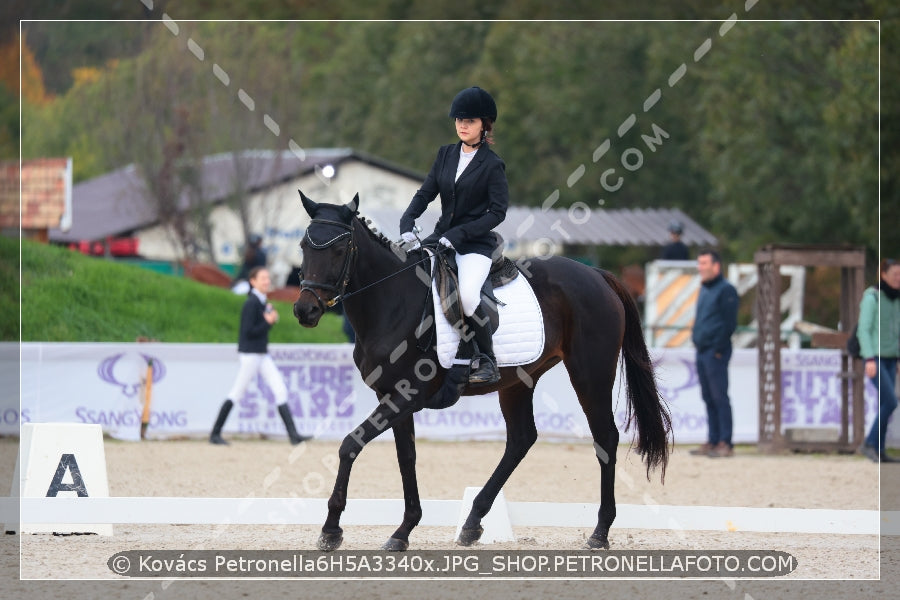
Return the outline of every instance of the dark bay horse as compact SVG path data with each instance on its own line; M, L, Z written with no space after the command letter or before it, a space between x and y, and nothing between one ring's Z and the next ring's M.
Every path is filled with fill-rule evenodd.
M339 467L318 546L323 552L337 549L342 542L341 515L346 505L351 466L365 445L389 427L393 429L405 503L402 522L382 549L400 551L408 549L408 536L422 516L415 469L416 457L413 413L426 407L440 388L445 371L440 367L429 327L419 327L428 298L430 275L423 250L405 252L357 218L358 194L348 205L317 204L301 193L303 206L312 219L300 247L303 253L301 292L292 310L301 325L314 328L331 302L342 296L345 313L356 334L354 360L366 384L376 392L379 402L369 417L344 439L339 450ZM614 477L619 434L614 419L612 394L620 350L624 358L628 424L636 422L636 452L644 458L648 479L651 469L658 467L664 477L670 449L671 424L668 409L659 394L635 303L622 284L609 273L559 256L518 264L534 288L545 322L545 349L535 362L523 366L501 368L502 380L491 386L465 391L466 395L497 391L507 431L506 449L496 469L476 497L457 542L467 546L477 541L484 530L480 523L508 478L537 439L533 410L534 385L544 372L563 360L588 423L600 467L600 504L598 522L586 545L592 549L609 548L608 533L616 515Z

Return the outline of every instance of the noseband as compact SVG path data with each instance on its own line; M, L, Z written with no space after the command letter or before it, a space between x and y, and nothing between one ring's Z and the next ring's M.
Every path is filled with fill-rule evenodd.
M326 309L334 306L344 294L350 280L350 265L357 251L352 234L352 226L343 222L324 219L312 219L310 226L306 231L305 238L312 248L316 250L325 250L346 237L348 241L347 249L341 271L336 284L328 284L302 279L300 283L300 295L305 291L312 293L323 313ZM324 243L318 243L309 236L309 229L315 224L334 226L345 230ZM317 289L336 294L332 299L326 302L320 296Z

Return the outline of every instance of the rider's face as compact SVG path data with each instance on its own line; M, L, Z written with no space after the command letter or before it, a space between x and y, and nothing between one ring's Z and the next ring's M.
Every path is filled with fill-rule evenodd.
M462 141L470 145L474 145L480 141L483 126L480 118L455 118L455 125L457 134Z

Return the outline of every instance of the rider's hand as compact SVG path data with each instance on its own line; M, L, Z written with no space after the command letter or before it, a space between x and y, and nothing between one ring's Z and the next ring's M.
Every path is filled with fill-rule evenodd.
M279 317L278 313L271 304L267 304L264 311L264 319L271 325L278 321Z
M455 249L454 248L451 242L446 237L442 237L439 239L439 243L444 246L451 249Z
M417 236L411 231L407 232L403 232L401 235L401 239L406 243L413 243L417 241Z

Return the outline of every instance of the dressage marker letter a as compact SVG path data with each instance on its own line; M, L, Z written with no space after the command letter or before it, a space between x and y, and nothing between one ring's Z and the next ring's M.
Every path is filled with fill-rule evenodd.
M46 502L59 504L58 496L78 504L80 509L90 510L92 504L89 498L109 498L109 489L102 430L100 424L68 423L23 423L20 435L20 471L16 487L24 498L47 498ZM69 523L56 517L48 521L35 518L21 523L22 534L43 533L68 534L94 533L107 536L113 534L113 524L99 522ZM93 513L101 522L105 517L104 511L98 509Z
M75 491L78 497L88 497L88 495L83 479L74 454L62 454L61 458L58 464L56 471L46 495L48 497L56 497L59 492L66 491ZM72 483L63 483L66 471L71 472Z

